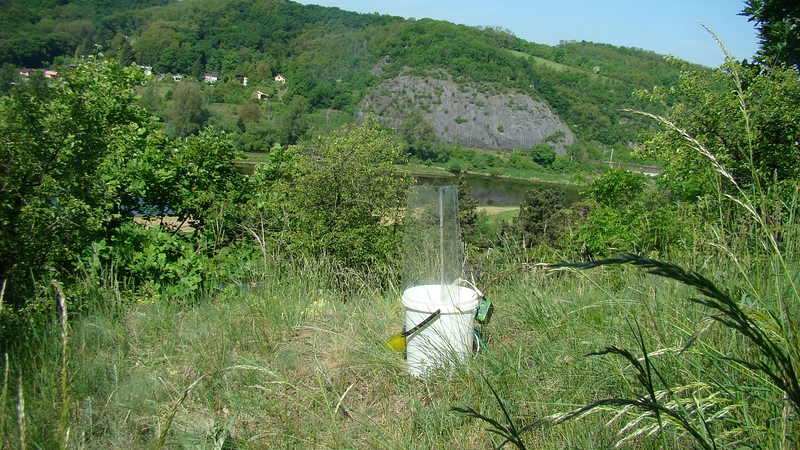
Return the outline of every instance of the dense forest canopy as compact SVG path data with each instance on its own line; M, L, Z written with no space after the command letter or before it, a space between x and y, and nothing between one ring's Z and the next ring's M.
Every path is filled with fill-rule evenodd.
M282 73L289 79L284 100L288 103L292 96L303 96L309 112L327 108L351 114L372 86L405 71L424 76L443 70L457 82L487 92L515 90L547 103L583 141L612 145L628 145L645 126L642 119L621 113L622 108L648 109L659 114L667 110L640 101L631 94L636 90L676 83L680 67L649 51L587 42L564 42L554 47L525 41L498 27L471 27L427 19L416 20L377 14L361 14L283 0L170 1L166 0L111 2L85 0L29 2L6 0L0 14L0 64L6 65L3 83L5 87L15 68L60 68L76 58L100 51L126 65L133 63L151 67L154 73L172 73L199 80L207 73L218 73L221 80L247 77L254 86ZM381 65L380 76L375 75L376 65Z

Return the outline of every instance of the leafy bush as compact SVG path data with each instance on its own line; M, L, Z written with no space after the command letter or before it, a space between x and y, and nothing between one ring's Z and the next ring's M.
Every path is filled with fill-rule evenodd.
M661 183L677 200L694 201L709 193L719 192L732 193L730 183L721 182L715 169L708 164L708 154L724 166L736 182L746 189L782 189L800 180L800 149L797 145L796 136L800 135L800 124L796 119L800 114L800 81L795 70L787 67L768 67L743 65L731 60L711 74L686 70L681 74L681 84L668 93L681 100L666 119L649 115L664 124L667 130L655 135L645 141L641 150L643 156L657 158L663 165ZM645 96L656 101L664 101L667 92L658 90ZM707 150L706 155L696 150L698 143Z
M402 146L397 137L377 123L374 118L369 118L361 126L349 125L335 131L329 135L291 147L285 152L273 150L270 156L273 160L262 174L256 176L262 183L254 198L258 203L256 210L276 211L278 221L267 230L280 230L280 241L292 252L326 255L346 267L364 269L375 263L384 263L397 255L402 238L399 214L405 203L406 190L411 180L396 168L395 163L401 156ZM274 216L258 212L258 221L274 221Z
M549 167L553 164L556 159L556 153L553 147L545 143L541 143L532 147L530 152L532 160L538 164L544 167Z
M533 189L526 192L524 200L520 206L519 216L515 218L512 225L514 234L524 249L540 244L547 244L547 237L552 218L563 206L564 192L556 189Z
M643 174L634 172L621 168L614 168L597 179L593 180L591 184L581 191L581 194L602 206L617 207L621 207L625 205L642 194L647 185L647 176Z
M121 68L117 65L91 59L65 75L62 82L42 92L46 97L16 90L0 102L0 154L3 188L0 193L0 279L8 281L5 301L15 306L25 303L24 297L32 294L32 281L50 272L71 273L75 259L91 242L103 237L109 228L114 226L125 209L121 203L130 185L120 179L127 169L125 163L132 160L155 132L144 110L134 106L135 96L133 89L145 80L140 70Z
M199 294L205 275L208 259L203 253L197 251L197 243L174 233L166 231L158 226L145 226L130 222L115 230L108 241L102 240L94 246L94 250L104 264L116 266L119 279L125 280L125 286L133 290L151 289L167 297L185 301L193 299Z

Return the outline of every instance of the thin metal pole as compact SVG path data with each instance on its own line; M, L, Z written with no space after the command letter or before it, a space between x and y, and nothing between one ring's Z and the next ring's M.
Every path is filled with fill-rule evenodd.
M444 254L444 237L443 196L443 188L439 187L439 213L440 243L440 283L443 288L445 285L445 277Z

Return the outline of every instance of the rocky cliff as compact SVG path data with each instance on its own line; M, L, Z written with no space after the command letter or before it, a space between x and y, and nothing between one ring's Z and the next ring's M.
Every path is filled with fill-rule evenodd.
M472 87L460 85L444 77L424 77L401 75L381 84L365 97L359 105L359 115L376 114L382 122L399 130L405 118L411 113L420 113L436 130L437 137L451 143L461 142L466 147L510 150L529 147L547 140L555 147L558 154L565 154L565 146L574 142L574 135L563 121L551 111L545 103L533 99L529 95L517 92L487 93L485 89L478 90Z

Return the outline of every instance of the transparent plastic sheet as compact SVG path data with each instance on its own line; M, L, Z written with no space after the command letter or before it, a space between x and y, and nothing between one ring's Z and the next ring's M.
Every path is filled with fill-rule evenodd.
M449 303L456 301L455 291L462 272L462 260L458 218L459 212L457 200L457 191L455 186L418 186L412 188L409 193L405 222L405 228L403 285L404 289L422 285L441 285L441 300L450 299Z

